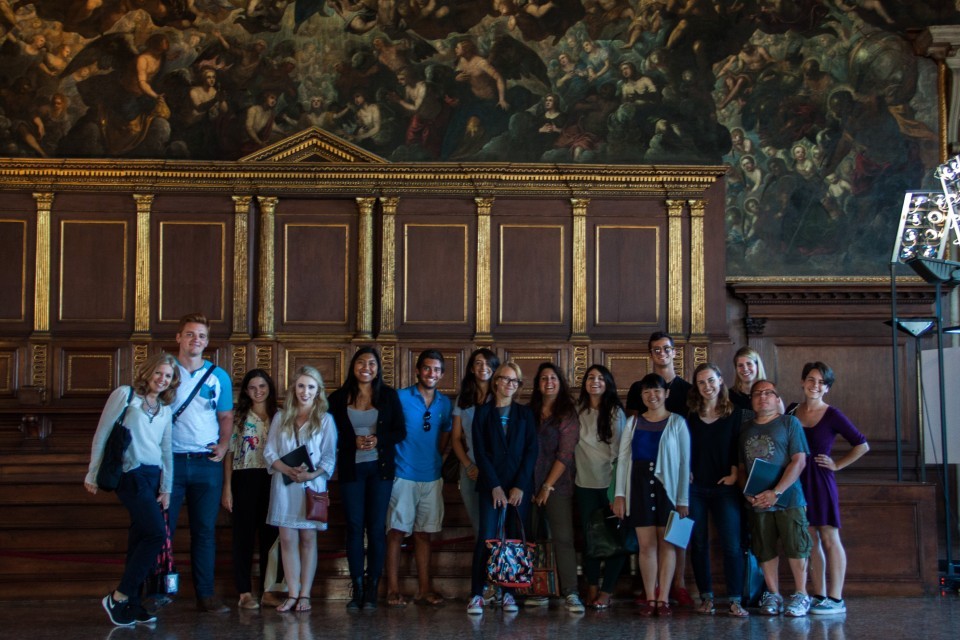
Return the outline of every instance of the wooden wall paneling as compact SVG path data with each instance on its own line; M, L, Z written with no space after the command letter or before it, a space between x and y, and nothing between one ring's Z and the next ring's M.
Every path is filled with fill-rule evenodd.
M52 326L54 330L76 331L82 329L87 335L120 330L131 333L133 329L132 314L133 303L135 230L128 215L118 219L108 214L91 212L83 214L62 214L58 216L55 237L54 272L55 312Z
M230 216L194 213L181 216L157 215L158 274L157 311L154 321L154 331L175 332L181 316L198 311L205 314L211 323L211 334L227 334L231 328L231 304L228 274L232 264L232 220Z
M521 346L508 343L504 348L504 357L502 361L511 360L519 365L523 374L523 384L518 392L518 398L524 402L528 401L536 384L534 377L540 364L544 362L552 362L562 371L571 385L574 373L573 368L572 347L566 344L550 343L545 343L541 345L525 345Z
M20 385L19 375L20 373L20 356L21 348L14 344L8 343L0 343L0 398L12 398L16 397L16 392Z
M29 223L25 212L0 212L0 273L4 274L4 286L0 288L0 325L5 333L26 330L28 326L28 310L32 305L28 304L28 292L32 293L32 271L29 267L29 258L34 253L28 245L31 238L29 232Z
M64 344L56 350L54 362L58 372L55 396L56 400L103 399L118 386L132 383L132 373L127 367L123 367L122 347L115 345L98 346L87 343L71 343Z
M594 300L591 333L597 336L617 335L635 337L643 333L649 333L662 325L665 313L665 304L661 282L665 272L663 260L665 239L662 226L654 224L633 224L603 220L597 220L593 227L592 259L591 263Z
M570 200L548 200L535 202L498 199L493 209L493 247L491 258L495 266L493 274L494 290L494 336L534 335L539 338L569 337L572 330L572 292L573 231Z
M401 285L395 288L398 304L397 334L401 337L442 336L459 335L467 338L474 333L476 248L476 220L475 203L468 199L457 201L444 200L436 201L401 199L398 207L396 237L396 280Z
M312 343L280 343L278 350L278 357L279 365L275 381L279 394L285 394L287 388L294 382L293 376L298 368L305 365L316 367L323 379L325 388L329 392L340 387L346 374L346 367L349 361L344 349L335 344L323 345Z
M359 220L356 200L294 200L280 199L276 214L277 244L277 258L275 266L276 314L276 331L282 334L301 334L311 332L352 336L356 328L357 280L356 264Z

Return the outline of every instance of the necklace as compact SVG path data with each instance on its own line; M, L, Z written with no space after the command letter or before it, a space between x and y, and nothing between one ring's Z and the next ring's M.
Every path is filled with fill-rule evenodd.
M158 399L155 405L151 405L148 399L144 396L143 403L143 411L148 416L150 424L158 414L160 407L160 403Z

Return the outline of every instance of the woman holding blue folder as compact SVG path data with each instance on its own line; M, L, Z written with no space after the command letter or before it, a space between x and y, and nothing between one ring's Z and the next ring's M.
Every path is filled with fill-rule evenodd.
M690 432L691 452L690 514L694 522L691 546L692 564L700 598L699 613L708 615L716 613L713 591L710 560L709 519L712 519L723 550L725 584L729 602L727 614L736 618L750 615L740 602L743 589L743 565L740 548L740 504L742 499L738 485L738 463L737 442L744 411L732 403L718 366L712 363L698 365L694 373L694 386L689 395L688 402L689 412L687 420Z
M676 564L676 547L664 539L667 523L671 511L675 509L681 517L687 517L690 470L690 441L686 422L680 415L669 412L664 404L670 392L664 378L657 374L649 374L640 380L641 396L646 411L631 419L621 439L618 461L616 488L613 512L620 518L627 516L630 524L636 528L639 545L639 561L645 592L650 599L641 607L640 614L646 617L672 615L667 595Z

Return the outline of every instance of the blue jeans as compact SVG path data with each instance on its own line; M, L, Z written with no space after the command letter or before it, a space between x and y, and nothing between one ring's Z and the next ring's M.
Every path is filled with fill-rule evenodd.
M216 546L215 527L220 508L223 480L223 465L208 458L206 454L174 454L174 480L169 509L171 537L174 536L180 509L186 499L189 519L191 544L191 566L195 591L198 598L212 597L214 590L214 571L216 556Z
M712 580L710 562L709 528L708 517L712 517L723 551L723 563L727 594L730 599L739 601L743 590L743 566L740 539L740 505L742 496L737 486L716 485L706 486L691 484L689 493L690 499L690 516L695 522L691 542L691 551L692 563L698 591L702 594L712 593Z
M161 472L159 466L143 465L122 474L116 492L119 499L129 513L131 522L129 529L126 560L123 574L117 590L128 596L131 603L136 604L140 603L140 593L142 584L155 567L166 538L166 526L160 505L157 501Z
M584 575L587 586L599 587L602 592L611 594L615 592L616 584L628 556L624 555L617 555L603 560L595 558L590 558L583 554L582 563ZM608 505L607 488L587 488L576 486L575 491L584 538L586 538L590 517L595 511ZM601 574L603 579L601 584Z
M379 580L383 572L386 542L385 519L393 484L392 480L381 480L378 461L356 464L356 480L351 482L340 482L340 489L346 524L346 549L350 574L352 579L361 579L364 575L364 533L366 533L368 547L366 573L369 578Z
M486 540L498 538L498 524L499 510L493 507L491 492L482 490L479 494L479 533L477 537L474 551L471 580L471 596L482 596L487 580L487 562L491 551L486 547ZM520 538L520 533L516 525L516 515L513 511L513 507L508 507L506 522L506 533L508 538ZM530 531L529 522L530 500L525 494L519 505L520 518L529 538ZM513 589L504 588L505 592L512 593Z

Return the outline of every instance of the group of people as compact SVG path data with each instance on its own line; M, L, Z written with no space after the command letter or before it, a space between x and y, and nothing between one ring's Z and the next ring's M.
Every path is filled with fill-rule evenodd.
M431 535L442 530L444 512L442 468L445 451L459 462L459 489L476 537L468 614L482 614L488 605L518 611L515 590L488 582L489 545L501 526L521 524L534 538L552 540L562 603L570 612L610 608L626 556L599 559L582 554L584 589L581 599L574 534L577 511L584 536L590 536L589 516L602 508L636 532L643 591L637 602L641 616L670 616L672 604L695 605L684 585L685 552L664 539L670 513L694 520L690 549L702 614L717 613L710 571L710 518L721 543L729 616L745 617L742 511L749 523L749 539L767 585L758 609L766 615L843 612L844 555L834 474L867 453L867 441L844 415L823 401L835 380L832 370L822 362L807 363L802 372L803 401L786 408L756 352L747 346L737 352L735 382L729 390L717 365L701 363L689 383L675 373L672 337L654 332L648 343L653 371L631 386L623 407L612 372L598 363L587 368L575 399L561 369L549 361L539 365L528 405L516 400L524 379L520 366L483 347L471 353L454 403L437 388L446 370L442 352L429 348L418 355L415 383L398 391L384 383L379 351L366 345L354 352L343 385L327 398L321 374L307 365L292 374L282 409L272 377L261 368L249 371L240 386L235 410L229 374L202 358L209 336L209 321L198 313L180 319L177 356L161 352L140 364L132 386L120 386L108 399L95 434L85 488L94 494L107 437L119 416L132 433L117 494L131 518L126 565L119 586L101 601L111 621L120 627L156 621L156 614L144 608L141 591L186 501L191 531L190 563L200 611L229 611L213 594L214 530L220 504L232 514L233 566L239 609L275 606L279 612L308 611L317 564L317 536L328 524L307 518L305 487L323 493L336 468L346 527L346 550L351 582L350 610L376 609L383 575L388 606L407 605L399 580L402 541L412 535L418 586L413 601L430 606L444 603L431 580ZM759 457L783 469L775 486L744 498L743 488L753 461ZM278 538L287 597L279 598L264 581L271 547ZM796 586L786 605L778 584L778 542L787 556ZM251 565L259 543L260 600L254 596ZM285 456L303 445L311 464L289 465ZM839 460L830 455L837 434L853 447ZM526 606L547 606L549 598L527 595ZM810 572L813 598L805 586Z

